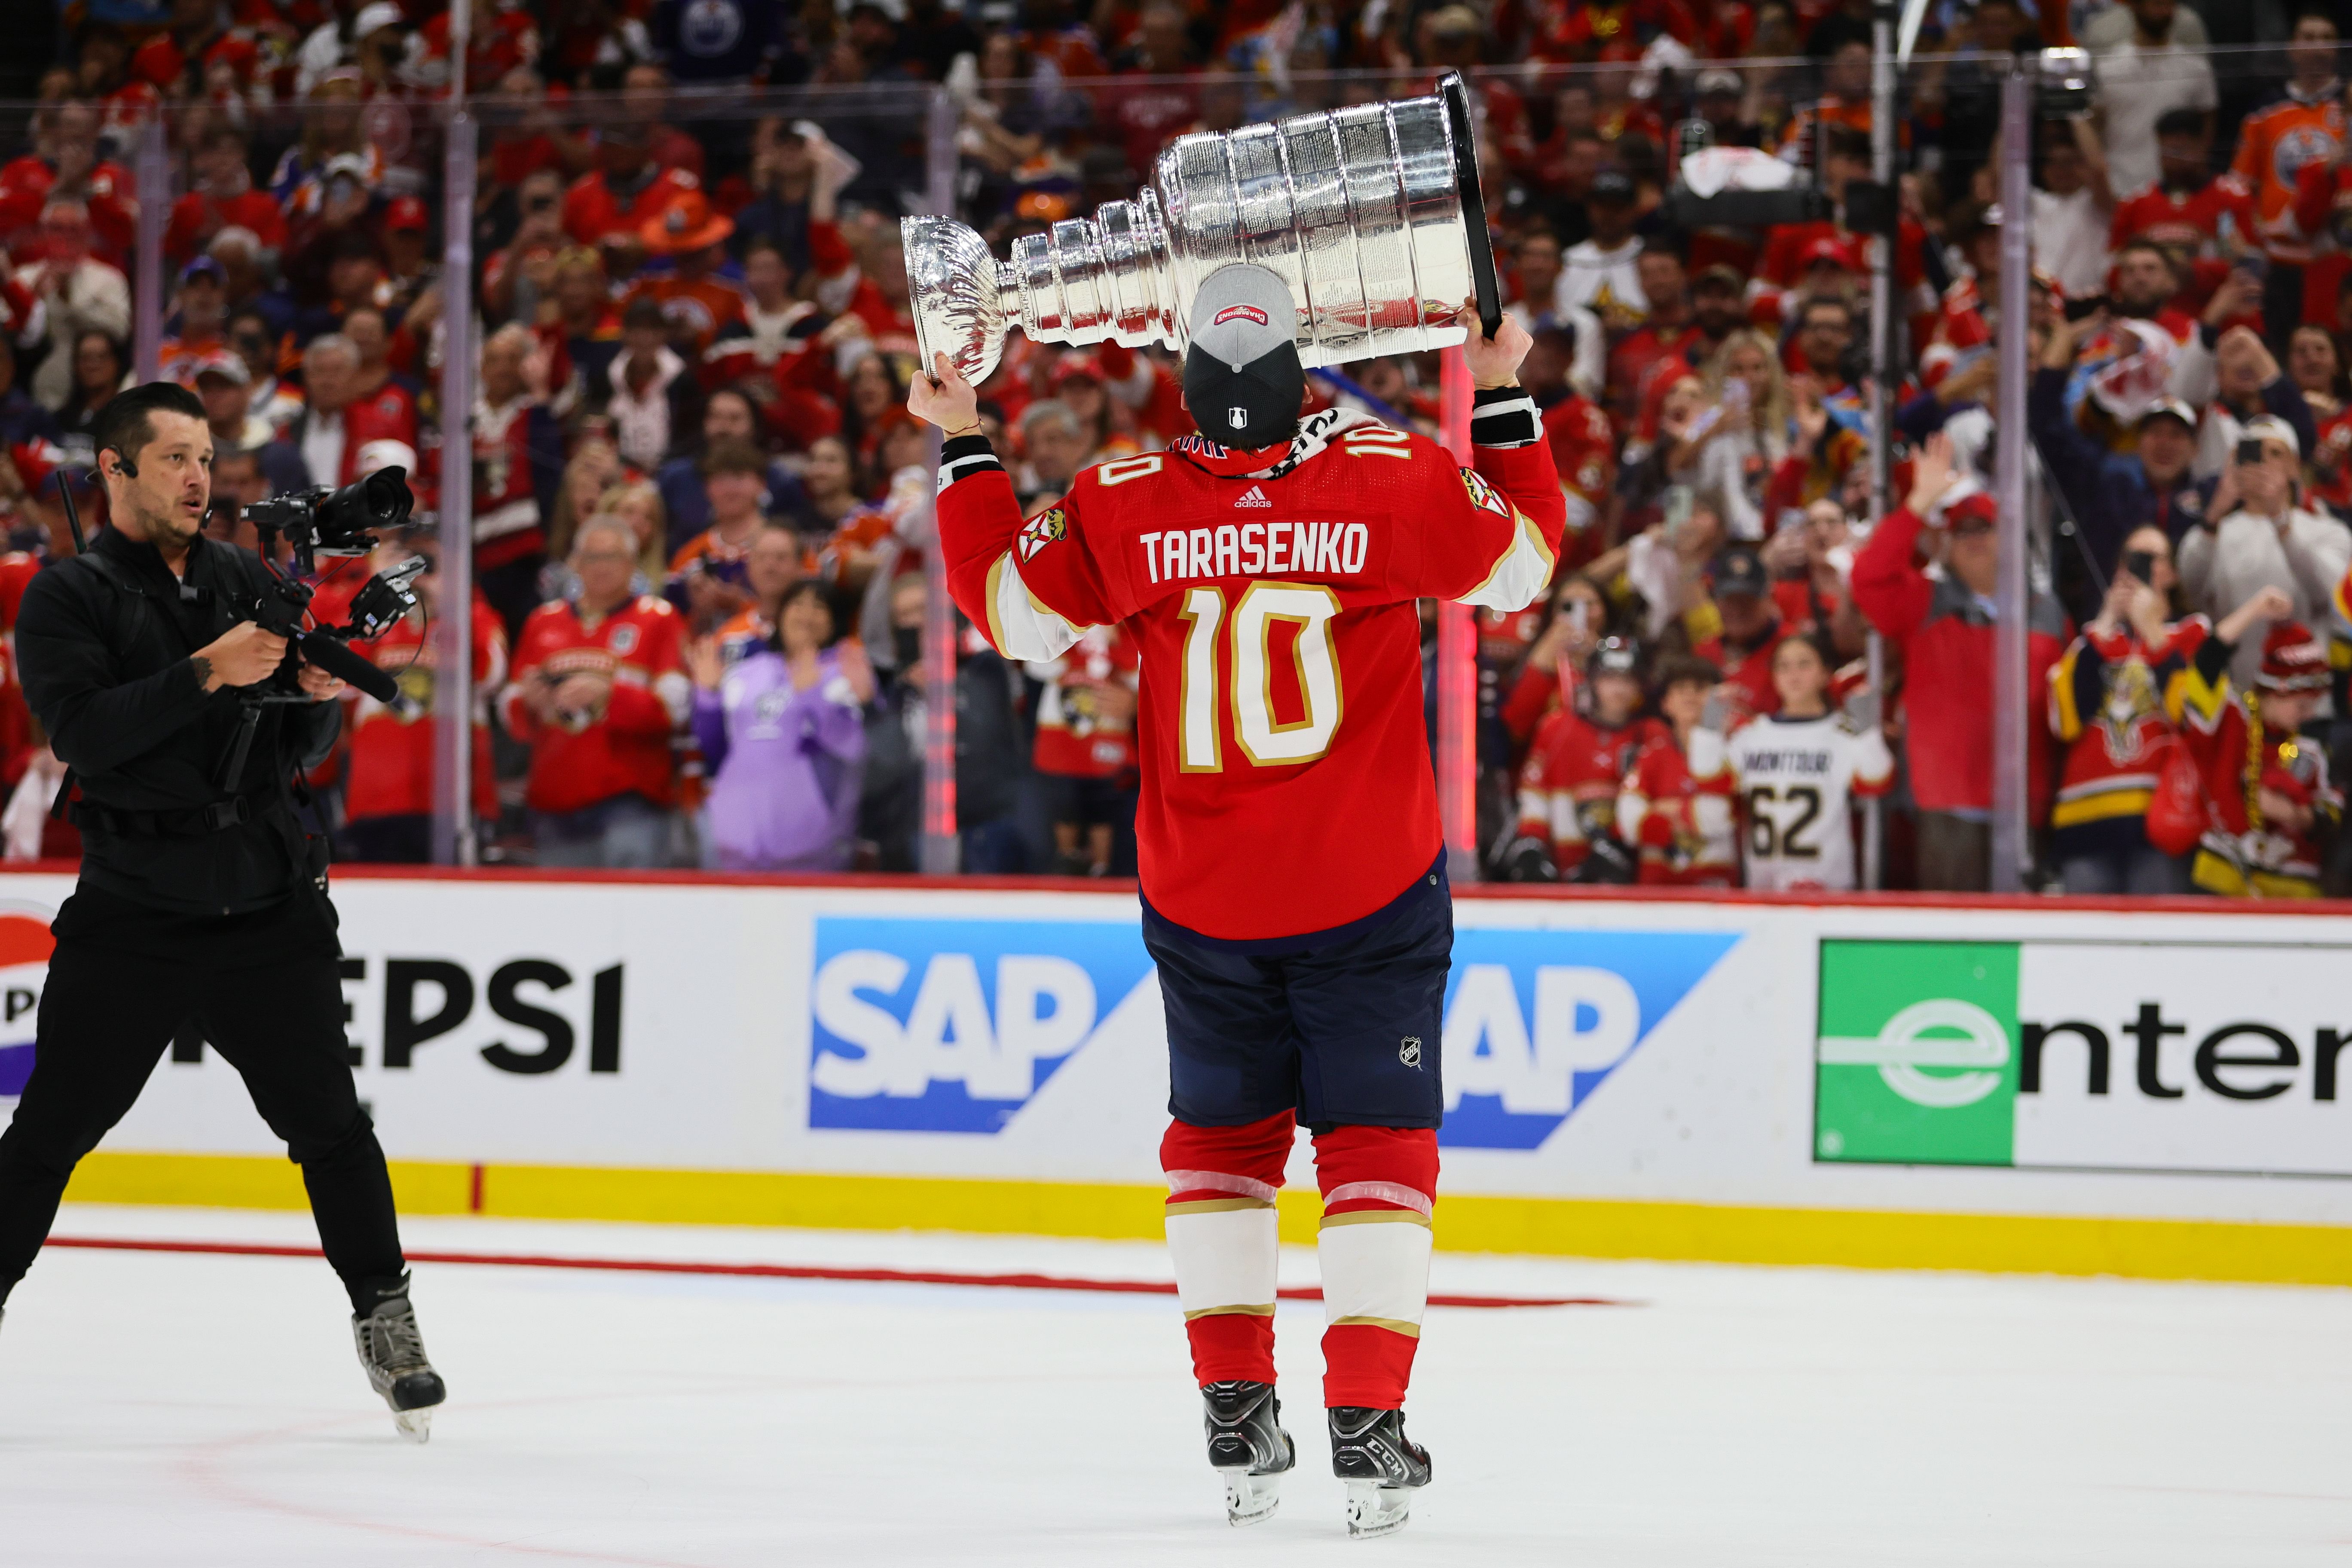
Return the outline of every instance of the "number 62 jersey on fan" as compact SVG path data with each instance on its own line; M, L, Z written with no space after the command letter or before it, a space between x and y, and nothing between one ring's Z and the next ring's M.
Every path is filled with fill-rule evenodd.
M1144 897L1163 919L1215 939L1245 940L1328 931L1381 909L1432 866L1441 844L1423 708L1420 597L1516 610L1543 594L1552 576L1566 506L1528 395L1515 385L1480 393L1472 422L1475 468L1462 469L1437 444L1339 408L1308 417L1288 447L1241 454L1192 435L1165 451L1106 463L1081 473L1062 502L1024 523L1002 466L981 437L950 439L941 451L940 526L954 600L1008 658L1056 658L1091 626L1120 624L1141 646L1139 868Z

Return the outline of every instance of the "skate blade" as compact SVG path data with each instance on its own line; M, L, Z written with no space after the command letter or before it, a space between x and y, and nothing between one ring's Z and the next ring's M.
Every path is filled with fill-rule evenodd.
M1241 1528L1265 1521L1276 1513L1279 1501L1279 1475L1254 1475L1244 1469L1234 1468L1218 1471L1223 1480L1229 1525Z
M411 1443L422 1445L429 1441L433 1411L431 1407L394 1412L395 1425L402 1437Z
M1348 1481L1345 1486L1347 1497L1347 1521L1350 1539L1369 1539L1395 1532L1408 1521L1412 1490L1369 1481Z

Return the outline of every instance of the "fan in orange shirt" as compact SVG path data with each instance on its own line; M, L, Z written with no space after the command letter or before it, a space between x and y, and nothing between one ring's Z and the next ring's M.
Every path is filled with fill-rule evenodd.
M2336 23L2326 15L2308 12L2297 18L2288 48L2292 75L2284 99L2250 116L2242 125L2232 171L2252 194L2261 242L2273 262L2300 266L2312 258L2312 237L2297 222L2294 212L2298 175L2305 164L2330 164L2342 157L2347 124L2334 61L2339 36Z
M669 258L672 270L641 279L623 304L643 296L657 301L675 336L680 325L690 326L697 347L707 351L720 331L744 320L744 293L738 285L716 272L723 257L722 243L734 232L734 222L724 214L713 212L704 193L696 189L681 195L664 212L640 226L639 233L649 256Z

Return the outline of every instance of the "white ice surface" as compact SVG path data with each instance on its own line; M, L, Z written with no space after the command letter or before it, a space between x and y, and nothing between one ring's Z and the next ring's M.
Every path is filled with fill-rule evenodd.
M416 1299L428 1345L454 1392L425 1448L400 1443L352 1359L339 1288L318 1260L52 1250L14 1296L0 1332L0 1565L361 1568L415 1564L1115 1564L1268 1563L1376 1556L1387 1563L1618 1568L1934 1568L1942 1565L2263 1568L2352 1563L2352 1291L1438 1256L1438 1289L1618 1297L1622 1307L1432 1311L1410 1405L1412 1432L1434 1450L1438 1478L1398 1537L1348 1543L1316 1405L1320 1307L1286 1303L1277 1328L1300 1464L1274 1521L1231 1531L1204 1462L1172 1298L420 1265ZM435 1219L406 1225L412 1248L1166 1278L1165 1255L1142 1244ZM71 1207L59 1235L308 1242L307 1215ZM1312 1254L1285 1255L1285 1281L1312 1279Z

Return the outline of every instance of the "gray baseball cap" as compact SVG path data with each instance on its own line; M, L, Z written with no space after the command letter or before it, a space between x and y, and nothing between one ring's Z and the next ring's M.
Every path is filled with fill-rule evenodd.
M1265 267L1244 263L1228 265L1211 274L1195 296L1189 322L1191 341L1183 364L1185 401L1205 437L1232 448L1255 449L1287 440L1295 434L1304 394L1304 373L1295 344L1297 304L1282 278Z

